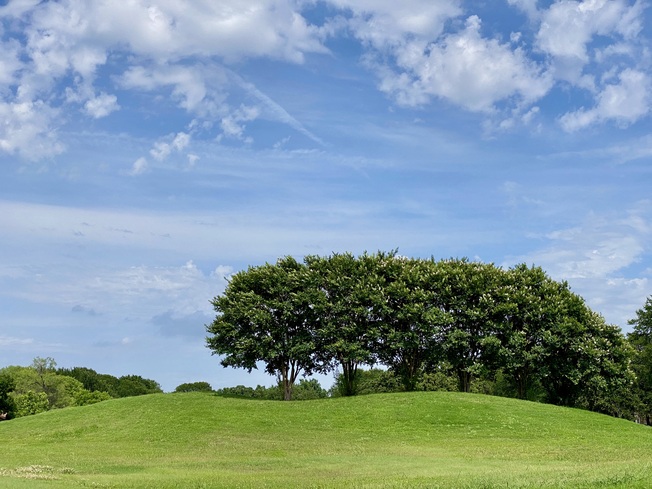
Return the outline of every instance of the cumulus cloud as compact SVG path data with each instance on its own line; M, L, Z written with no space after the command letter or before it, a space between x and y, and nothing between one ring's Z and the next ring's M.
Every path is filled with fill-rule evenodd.
M502 44L498 40L483 38L480 33L481 20L475 15L467 19L465 29L456 34L447 35L437 43L431 44L424 51L419 45L412 43L396 50L396 62L404 71L397 73L384 69L381 90L395 94L398 102L407 105L420 105L432 97L440 97L472 111L491 111L498 102L514 97L525 103L534 101L546 94L552 85L552 80L545 71L528 59L522 49L512 49L511 44Z
M596 35L629 39L635 37L641 30L642 3L638 2L630 6L625 0L595 0L573 1L566 0L553 3L548 9L542 12L540 26L537 36L537 46L554 60L557 77L573 82L579 82L583 68L590 60L588 45Z
M443 32L445 23L450 19L462 14L461 1L457 0L445 0L434 2L427 0L406 0L399 2L388 0L331 0L331 3L352 13L349 23L350 28L359 39L377 49L384 50L403 45L411 39L426 41L434 40Z
M510 5L528 14L534 41L518 32L497 35L485 32L480 19L460 0L404 0L328 0L328 17L321 19L322 25L311 24L304 12L315 3L292 0L159 1L153 4L142 0L127 2L62 0L55 2L17 0L0 7L3 29L0 33L0 114L7 123L0 130L0 151L33 160L62 153L56 124L64 124L71 109L93 119L108 117L120 109L116 89L149 91L161 101L170 100L194 118L219 122L222 135L246 142L245 123L258 117L288 124L320 145L323 141L262 92L228 69L246 60L263 57L290 63L303 63L307 54L327 54L326 40L347 30L363 46L365 63L378 75L380 89L402 106L423 106L438 98L469 110L489 114L502 110L503 128L521 123L532 108L557 82L565 82L596 97L596 108L571 111L564 120L566 129L576 129L611 118L624 125L647 115L647 105L637 111L631 104L619 111L611 104L636 82L634 72L646 73L645 67L635 65L645 47L636 41L642 29L644 2L623 0L560 0L539 9L536 0L507 0ZM622 63L618 66L622 87L601 85L610 59L617 56ZM230 98L243 89L246 96L234 102ZM260 113L246 112L254 105ZM650 104L646 96L637 100Z
M364 60L379 76L379 88L390 95L398 104L408 106L424 106L436 98L451 102L468 110L490 114L501 108L511 114L498 123L486 125L506 129L530 122L539 109L534 104L548 94L557 83L566 82L595 96L598 107L595 111L579 111L566 117L563 127L576 129L606 119L617 119L620 124L629 123L647 114L649 101L637 91L630 95L632 102L617 110L612 102L622 96L636 82L626 70L621 72L622 89L607 86L603 92L597 87L596 74L604 74L614 67L607 60L614 56L626 56L634 64L640 51L635 44L642 27L642 1L631 3L625 0L566 0L554 2L546 8L539 8L537 0L508 0L509 4L525 12L535 30L534 45L528 47L520 32L512 32L508 43L484 35L480 18L475 15L468 16L464 27L456 31L454 26L465 12L458 1L432 2L413 1L405 3L340 0L330 1L349 13L347 26L368 49ZM594 42L599 35L601 41L599 46ZM585 72L586 66L591 66L591 73ZM644 104L635 110L636 102ZM637 72L633 65L628 69Z
M60 112L41 100L8 103L0 101L0 120L5 121L0 126L0 150L10 154L16 154L28 160L36 160L62 153L65 146L59 141L55 123Z
M92 118L98 119L107 116L120 108L117 102L117 97L114 95L110 95L103 92L88 101L83 105L85 110Z
M0 8L0 16L11 20L4 25L12 31L0 37L0 110L7 127L0 128L0 150L33 159L59 154L63 149L47 115L62 109L61 101L77 104L82 113L94 119L108 116L120 108L116 96L95 88L99 68L126 54L130 65L116 74L121 88L153 90L169 87L175 100L186 110L204 117L225 117L228 111L223 105L227 82L221 74L223 64L253 57L269 57L292 63L303 63L305 53L326 53L318 27L312 25L301 15L298 4L282 0L255 0L244 3L236 0L183 2L163 0L153 5L145 1L124 2L63 0L59 2L37 2L24 0L11 2ZM39 105L39 115L25 116L26 109ZM10 36L15 30L20 36Z
M588 110L582 109L563 115L560 119L561 126L568 132L575 131L596 123L612 120L622 126L626 126L639 120L650 112L651 98L651 85L649 76L641 71L630 69L626 69L620 73L617 83L607 84L596 96L596 106Z

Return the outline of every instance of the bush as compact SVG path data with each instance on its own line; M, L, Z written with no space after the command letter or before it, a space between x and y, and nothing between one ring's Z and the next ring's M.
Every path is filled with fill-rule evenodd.
M391 370L373 369L367 370L359 369L356 374L354 395L363 395L377 393L399 392L403 390L402 382ZM335 376L335 382L330 391L331 397L338 397L343 396L345 392L344 380L341 374Z
M423 374L417 383L416 390L427 391L441 391L454 392L458 391L458 379L453 375L449 375L441 371Z
M213 392L211 385L207 382L195 382L191 383L185 383L181 384L175 388L174 392L180 393L183 392Z
M32 415L47 411L49 410L50 406L47 394L44 392L35 392L31 390L21 394L14 394L14 400L16 407L15 413L16 417Z
M15 381L8 375L4 374L0 376L0 415L2 415L4 419L11 419L14 415L16 408L14 400L11 396L11 392L15 389Z

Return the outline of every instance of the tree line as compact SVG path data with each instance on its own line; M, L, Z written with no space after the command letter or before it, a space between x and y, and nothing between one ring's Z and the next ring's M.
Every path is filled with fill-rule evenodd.
M127 375L118 378L108 374L100 374L93 370L85 367L65 368L58 368L55 360L50 357L44 358L36 357L30 366L10 366L0 369L0 416L5 419L36 414L53 409L87 405L113 398L127 397L162 392L160 385L155 381L136 375Z
M252 370L264 365L266 372L278 377L284 399L289 400L298 377L319 373L338 372L337 381L341 395L356 395L362 366L382 366L399 381L401 390L410 391L435 383L454 384L459 391L469 392L478 380L500 381L502 390L522 399L531 398L560 405L578 407L623 416L643 408L634 397L638 379L632 366L637 351L617 326L610 325L564 282L554 281L539 267L520 264L509 269L465 259L421 259L404 257L393 251L355 256L349 253L305 257L302 262L286 256L275 263L252 267L232 275L224 293L214 298L215 320L207 326L206 346L220 357L222 366Z

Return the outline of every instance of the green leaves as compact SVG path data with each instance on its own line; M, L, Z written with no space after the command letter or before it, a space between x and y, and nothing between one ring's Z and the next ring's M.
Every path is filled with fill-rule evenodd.
M289 257L235 274L223 295L212 300L218 316L208 328L207 347L220 356L222 365L252 370L263 362L267 373L280 377L287 400L299 373L307 374L341 369L338 390L345 396L358 392L357 375L361 365L383 364L402 382L404 390L415 390L425 374L437 372L445 364L458 377L460 391L470 391L473 378L489 379L499 377L511 385L518 396L525 399L533 385L546 394L548 400L561 404L589 406L603 410L608 390L625 384L629 374L628 359L622 334L589 309L581 298L571 292L567 284L551 280L541 268L519 265L508 270L466 259L426 260L401 257L395 252L360 255L336 254L327 257L307 256L302 264Z

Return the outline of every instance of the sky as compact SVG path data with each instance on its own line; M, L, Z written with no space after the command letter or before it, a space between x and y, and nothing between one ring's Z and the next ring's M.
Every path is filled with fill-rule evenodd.
M0 366L29 365L34 357L54 357L59 367L83 366L116 376L132 374L157 380L167 392L184 382L207 381L215 388L237 385L271 385L275 380L261 372L222 368L205 344L205 326L215 318L210 300L223 292L231 274L281 257L398 250L401 255L436 259L463 257L507 267L520 263L541 266L554 280L564 280L610 323L629 331L628 323L652 292L652 4L643 0L501 0L481 1L445 0L124 0L0 0Z

